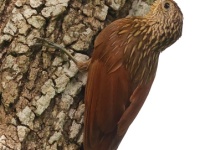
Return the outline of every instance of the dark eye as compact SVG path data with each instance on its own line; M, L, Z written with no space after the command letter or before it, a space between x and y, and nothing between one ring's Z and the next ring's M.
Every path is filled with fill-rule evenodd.
M170 3L166 2L164 5L165 10L166 9L169 9L170 7Z

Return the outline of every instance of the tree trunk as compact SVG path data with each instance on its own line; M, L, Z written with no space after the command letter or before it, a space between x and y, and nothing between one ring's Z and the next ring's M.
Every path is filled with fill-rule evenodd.
M93 42L98 33L110 22L119 18L127 16L133 1L127 0L106 0L102 1L98 0L90 1L82 0L26 0L2 0L0 3L0 56L1 60L0 65L0 91L1 95L0 104L0 149L29 150L55 150L60 149L73 150L80 149L83 139L83 122L84 104L83 100L84 94L84 87L86 83L87 73L78 71L76 65L58 50L46 47L36 44L37 40L35 37L40 37L47 38L66 47L76 59L82 61L87 60L91 53L93 46ZM134 8L141 6L134 2ZM134 10L131 14L137 12Z

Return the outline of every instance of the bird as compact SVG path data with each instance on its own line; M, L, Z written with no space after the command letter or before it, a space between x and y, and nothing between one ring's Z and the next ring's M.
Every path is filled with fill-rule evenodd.
M155 77L160 53L177 41L182 36L183 16L181 10L175 1L171 0L156 0L152 5L148 14L138 17L133 16L116 20L104 28L99 34L95 40L94 45L94 49L91 58L88 64L88 78L86 86L84 99L85 103L84 128L84 150L116 150L130 125L136 117L148 95Z
M85 91L84 102L85 102L84 125L83 146L85 150L116 150L127 131L130 125L136 117L144 103L149 93L155 77L160 53L173 44L182 36L183 20L183 15L180 8L174 0L155 0L150 9L149 13L143 16L131 16L119 19L111 23L102 30L94 41L94 47L91 58L85 62L79 62L68 52L62 47L54 43L42 38L38 38L48 44L65 52L74 63L78 66L79 70L88 70L88 76Z

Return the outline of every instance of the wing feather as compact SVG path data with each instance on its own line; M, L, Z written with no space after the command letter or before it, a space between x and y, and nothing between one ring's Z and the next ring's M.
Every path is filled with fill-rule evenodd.
M85 102L86 100L86 106L85 123L86 121L85 130L85 135L89 141L83 141L89 144L92 149L99 145L99 141L103 140L108 134L112 135L114 139L116 132L117 128L117 124L125 110L128 104L130 103L129 98L131 93L131 89L130 80L127 72L122 65L115 72L111 73L108 72L106 67L105 67L103 62L97 60L92 63L90 67L91 71L89 73L88 78L89 78L86 89Z
M139 112L147 97L151 87L153 81L153 79L151 83L150 81L147 85L141 85L137 86L137 87L132 94L130 98L131 103L130 104L126 109L122 116L121 117L118 123L118 129L117 134L120 136L124 135L126 132L128 128Z
M129 22L125 23L123 22L128 20L127 19L123 19L114 22L108 26L100 33L95 42L94 52L93 52L88 74L88 79L86 87L85 98L85 106L86 104L85 113L84 138L84 150L113 150L117 148L125 133L131 123L136 116L145 100L151 87L151 83L146 86L142 85L138 86L138 83L134 83L131 79L130 72L126 68L123 61L124 53L123 49L125 48L123 44L119 45L118 44L116 48L116 43L125 43L129 34L117 34L117 30L124 24L130 24ZM103 35L111 35L106 37ZM129 50L133 47L128 47Z

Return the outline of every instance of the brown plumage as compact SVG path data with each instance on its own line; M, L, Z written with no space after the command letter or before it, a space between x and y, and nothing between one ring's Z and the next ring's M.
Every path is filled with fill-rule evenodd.
M155 77L159 56L160 53L179 39L182 33L183 16L177 4L172 0L156 0L152 6L150 11L145 17L132 17L120 19L107 26L98 36L95 41L92 57L88 62L79 62L64 48L46 39L36 37L40 40L51 46L59 49L63 51L76 63L80 70L87 70L89 67L88 78L85 94L85 108L84 131L84 150L116 150L130 125L137 115L143 104L149 92Z
M183 17L181 11L177 5L173 0L157 0L153 4L149 13L143 17L132 17L120 19L110 24L100 33L95 41L94 48L89 68L88 78L85 95L85 102L86 106L85 111L84 134L84 150L116 150L132 121L134 120L143 104L149 92L155 76L158 62L159 54L165 49L171 45L181 36L182 32Z

